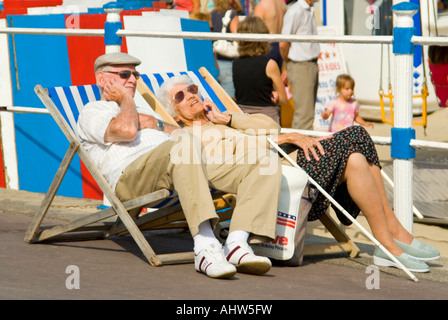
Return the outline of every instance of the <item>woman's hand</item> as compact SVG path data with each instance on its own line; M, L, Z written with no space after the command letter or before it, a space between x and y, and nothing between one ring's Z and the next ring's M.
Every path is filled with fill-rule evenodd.
M310 152L316 160L319 161L319 156L316 148L322 156L325 152L320 142L320 141L329 138L327 137L315 138L302 135L293 131L292 133L288 133L278 136L277 141L278 144L289 143L293 144L301 148L303 151L307 160L310 161Z
M227 114L222 113L216 105L215 103L208 99L204 99L203 106L204 104L204 109L206 116L212 123L217 124L221 124L226 125L230 122L231 116Z

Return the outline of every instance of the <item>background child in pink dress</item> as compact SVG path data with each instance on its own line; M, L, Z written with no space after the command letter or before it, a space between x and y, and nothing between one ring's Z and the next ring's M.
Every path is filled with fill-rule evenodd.
M359 114L360 105L358 101L353 98L355 83L354 79L350 75L342 74L336 78L336 97L327 104L325 110L321 115L324 120L328 119L333 114L330 124L329 131L332 132L336 132L348 127L353 126L355 121L356 122L361 125L373 128L374 127L373 123L365 121Z

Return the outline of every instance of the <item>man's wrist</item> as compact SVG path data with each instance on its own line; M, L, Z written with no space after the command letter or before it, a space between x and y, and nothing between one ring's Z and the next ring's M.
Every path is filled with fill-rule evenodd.
M161 120L157 119L157 130L160 131L164 131L165 126L163 122Z

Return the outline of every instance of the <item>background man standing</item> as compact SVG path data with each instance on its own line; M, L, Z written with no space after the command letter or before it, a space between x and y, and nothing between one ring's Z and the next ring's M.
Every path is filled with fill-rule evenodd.
M284 15L286 11L286 6L284 0L260 0L260 2L255 6L254 11L254 15L260 17L265 23L271 35L272 34L280 34L282 29ZM281 71L283 62L279 50L279 43L274 41L271 45L271 51L268 56L276 61Z
M292 124L292 128L307 130L313 130L315 108L318 86L318 66L317 62L320 52L320 47L318 43L295 42L280 42L280 52L286 69L282 75L284 81L288 80L292 90L293 99L295 110ZM299 0L290 7L289 7L284 17L283 25L281 33L287 35L317 35L317 24L314 15L314 3L319 0Z

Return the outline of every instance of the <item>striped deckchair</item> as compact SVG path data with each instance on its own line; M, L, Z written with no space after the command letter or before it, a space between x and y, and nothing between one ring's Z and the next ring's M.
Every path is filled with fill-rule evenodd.
M29 243L36 243L48 240L52 241L76 239L102 239L116 235L130 234L152 266L159 266L163 264L193 262L193 252L186 252L163 254L157 255L143 235L141 230L167 228L186 228L187 224L175 192L163 189L141 197L123 203L116 196L86 151L81 144L76 131L76 123L81 109L87 102L101 99L98 86L93 85L47 88L37 85L35 91L58 125L70 143L67 151L42 202L39 210L35 215L25 235L25 241ZM76 153L103 193L110 206L93 214L88 214L78 219L65 224L48 227L40 227L51 205L64 176ZM217 211L221 212L221 218L225 220L229 219L235 201L233 196L214 192L215 204ZM150 107L139 93L136 93L136 102L141 106ZM130 211L140 213L135 219L131 216ZM114 222L113 216L117 218Z
M241 112L241 110L235 102L225 91L209 72L203 67L196 71L174 72L147 74L142 74L137 87L142 96L159 114L164 115L165 119L171 123L176 124L174 120L167 112L163 106L161 106L156 97L160 86L166 79L178 74L186 74L190 76L195 84L200 87L200 91L204 98L209 98L216 104L221 111L232 111ZM327 213L321 216L320 221L336 240L336 243L330 243L306 245L304 251L304 255L317 255L343 253L347 253L352 257L357 257L361 251L330 215Z

